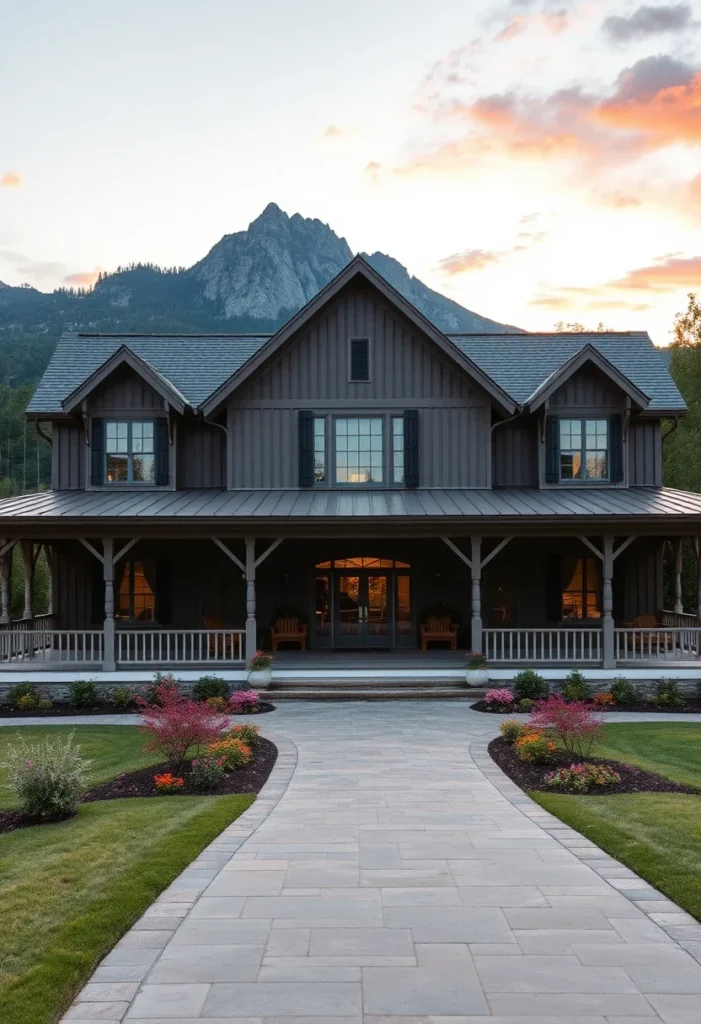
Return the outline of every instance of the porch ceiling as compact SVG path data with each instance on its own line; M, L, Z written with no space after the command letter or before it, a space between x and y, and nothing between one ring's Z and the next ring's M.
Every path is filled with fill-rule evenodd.
M555 533L590 532L607 527L615 532L701 534L701 495L664 488L595 489L591 488L521 489L487 490L314 490L215 490L147 491L140 490L46 491L0 501L0 537L98 536L103 533L192 536L212 534L236 536L254 530L256 535L305 535L346 531L401 532L424 536L449 531L454 534Z

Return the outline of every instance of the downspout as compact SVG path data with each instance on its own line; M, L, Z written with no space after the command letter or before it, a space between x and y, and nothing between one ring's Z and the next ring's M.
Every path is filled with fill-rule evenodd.
M675 432L678 427L680 423L680 417L676 416L671 426L661 437L661 444L670 436Z
M52 436L47 434L41 429L41 425L40 421L36 420L35 423L35 428L38 435L47 442L51 446L52 444Z
M494 431L497 427L506 425L512 422L523 414L524 410L524 406L520 406L517 408L517 412L510 417L504 420L495 422L490 428L490 433Z

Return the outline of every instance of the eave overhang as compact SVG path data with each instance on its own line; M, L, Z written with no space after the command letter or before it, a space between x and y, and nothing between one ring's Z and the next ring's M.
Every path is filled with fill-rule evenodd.
M557 389L587 364L594 365L629 397L632 405L638 411L645 411L650 403L650 398L593 346L590 342L559 366L533 393L526 401L525 408L532 413L542 406Z

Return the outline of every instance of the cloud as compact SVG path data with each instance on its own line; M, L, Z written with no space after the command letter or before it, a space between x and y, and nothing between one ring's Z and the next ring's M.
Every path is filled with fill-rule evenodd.
M701 289L701 256L684 258L674 255L668 255L648 266L634 269L625 274L625 276L611 283L611 288L634 291L672 292L684 288Z
M8 170L0 175L0 187L5 188L19 188L23 183L23 178L17 171Z
M64 277L67 270L65 264L59 262L36 260L14 250L0 249L0 261L10 265L22 281L29 281L29 283L40 284L51 286Z
M65 275L62 282L70 287L85 288L91 288L97 280L101 270L99 268L93 271L77 272Z
M451 276L477 270L481 270L500 261L503 254L488 250L474 249L469 249L451 255L440 260L438 266L439 270L446 275Z
M682 31L692 25L692 9L686 2L672 5L643 5L629 16L611 15L602 24L602 30L613 42L625 42L662 34Z
M701 144L701 71L696 71L688 65L665 56L645 58L621 73L617 81L617 88L613 95L596 106L591 113L591 118L616 132L637 133L645 149L656 149L675 144Z
M337 138L343 134L341 127L335 124L329 124L321 135L325 138Z
M570 17L568 12L563 8L559 10L543 11L533 15L516 14L511 17L507 23L495 36L493 42L503 42L508 41L519 36L532 27L541 26L553 33L558 34L566 30L570 24Z
M374 161L369 161L364 168L365 172L374 183L378 181L382 167L381 163Z

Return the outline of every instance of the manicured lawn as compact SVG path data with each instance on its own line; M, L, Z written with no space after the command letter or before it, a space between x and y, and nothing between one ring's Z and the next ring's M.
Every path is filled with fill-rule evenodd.
M674 793L658 794L630 794L605 797L530 793L537 802L618 859L701 921L701 796ZM684 783L701 786L701 723L616 723L606 725L603 742L594 752L597 756L610 758L633 764Z
M98 802L82 805L76 818L60 823L18 830L0 838L0 1021L4 1024L53 1024L105 954L160 893L199 852L254 801L253 795L210 797L165 797ZM83 727L76 727L76 736L85 752L100 758L100 766L93 766L93 780L109 778L120 771L148 763L151 758L140 754L143 738L131 727ZM30 732L50 731L56 736L57 726ZM0 739L6 742L5 730L0 730Z

